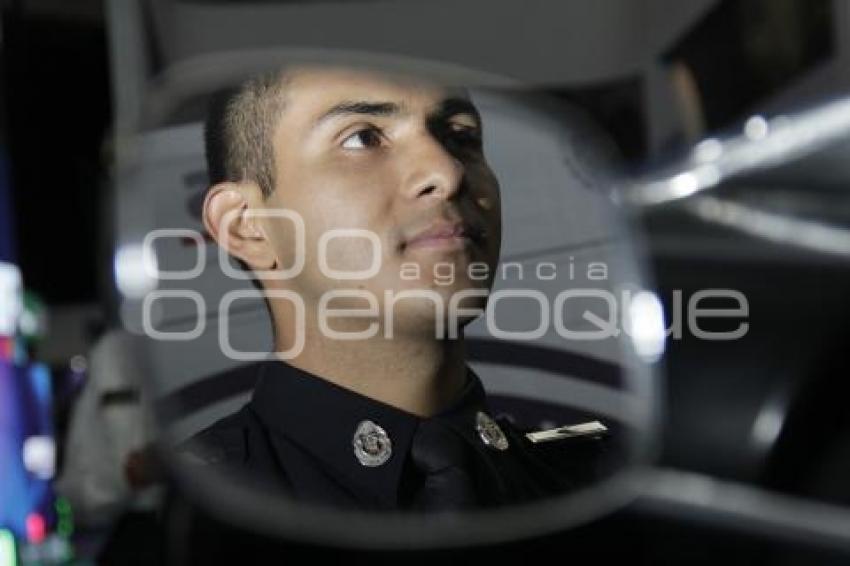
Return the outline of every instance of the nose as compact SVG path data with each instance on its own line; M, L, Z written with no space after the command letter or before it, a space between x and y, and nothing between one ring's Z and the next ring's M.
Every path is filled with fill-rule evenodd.
M462 162L449 152L445 146L431 134L424 133L411 144L409 159L409 174L405 185L407 195L413 199L429 198L449 200L460 190L465 172L465 168Z

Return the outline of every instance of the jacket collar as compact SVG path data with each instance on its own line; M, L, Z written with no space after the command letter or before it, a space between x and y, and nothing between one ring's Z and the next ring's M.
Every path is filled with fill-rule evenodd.
M393 506L397 503L405 465L413 438L422 419L416 415L357 393L280 360L270 360L261 365L259 378L251 402L253 408L265 425L275 433L284 436L317 459L337 480L364 499L375 499L383 505ZM476 416L479 411L486 411L486 395L480 380L472 370L467 367L467 381L458 398L445 409L431 418L440 420L457 431L470 443L476 443ZM353 439L358 426L366 420L383 428L391 442L391 457L381 465L370 467L362 465L355 454Z

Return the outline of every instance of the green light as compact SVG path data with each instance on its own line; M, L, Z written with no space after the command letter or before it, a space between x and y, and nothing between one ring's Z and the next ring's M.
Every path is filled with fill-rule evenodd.
M56 498L55 507L56 510L59 515L65 515L70 513L71 509L70 505L66 499L62 497Z
M6 529L0 529L0 566L17 566L16 545L14 537L10 531Z
M59 520L57 527L57 531L59 535L65 538L69 538L73 533L73 524L71 521Z
M59 497L56 501L54 506L58 515L57 530L59 535L66 538L70 537L73 533L74 528L70 504L65 498Z

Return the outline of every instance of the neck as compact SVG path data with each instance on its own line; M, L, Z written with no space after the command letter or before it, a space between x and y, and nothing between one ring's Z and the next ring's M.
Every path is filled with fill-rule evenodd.
M397 335L390 339L380 336L363 340L340 340L324 336L321 332L307 328L303 350L297 355L286 359L287 363L365 396L421 417L428 417L437 413L455 399L464 385L467 372L463 337L451 340L419 335ZM284 352L292 348L293 343L285 324L276 324L275 341L276 351Z

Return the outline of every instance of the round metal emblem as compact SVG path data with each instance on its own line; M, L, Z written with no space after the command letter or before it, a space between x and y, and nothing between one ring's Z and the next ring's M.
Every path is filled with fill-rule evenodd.
M476 428L481 439L485 445L498 450L507 450L509 446L508 439L497 423L493 419L483 412L478 412L476 418Z
M362 466L373 467L379 466L385 463L390 457L392 453L392 443L385 430L370 420L366 420L359 423L352 440L355 455Z

